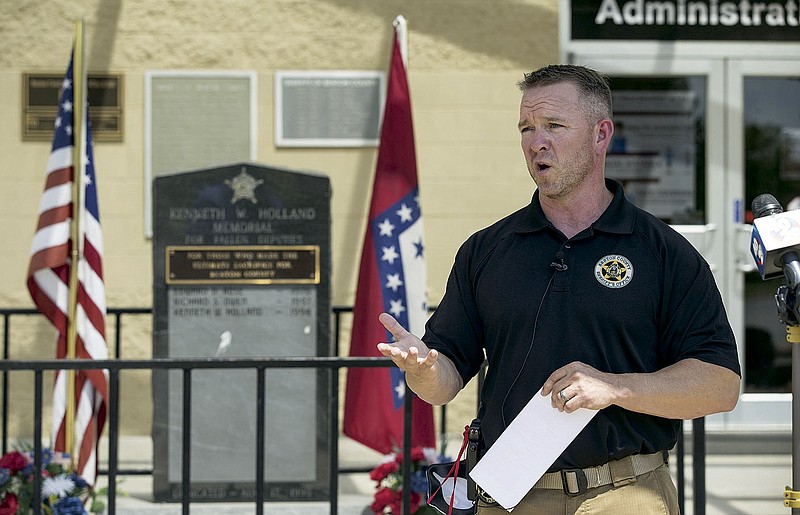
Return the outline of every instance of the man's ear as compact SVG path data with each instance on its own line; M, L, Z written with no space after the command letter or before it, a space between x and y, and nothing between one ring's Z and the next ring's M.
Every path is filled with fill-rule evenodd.
M614 131L614 126L612 120L605 118L597 122L595 129L596 138L595 139L595 151L599 154L605 154L611 142Z

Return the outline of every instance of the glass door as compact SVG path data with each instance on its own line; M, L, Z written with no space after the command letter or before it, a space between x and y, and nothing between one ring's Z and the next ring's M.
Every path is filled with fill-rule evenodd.
M730 178L726 197L739 207L727 254L733 257L735 273L730 274L728 287L734 294L733 312L741 316L743 331L739 341L744 373L743 393L739 407L729 418L732 425L782 429L791 428L791 346L786 341L785 325L779 320L774 296L783 279L761 280L749 255L749 241L752 228L751 201L760 194L769 193L776 197L785 210L800 208L800 60L730 60L727 64L727 111L728 129L726 144Z
M724 84L721 60L668 60L637 58L614 59L590 57L580 63L594 68L608 76L612 87L616 133L607 158L606 175L622 182L627 195L633 202L669 223L694 244L710 263L724 298L725 247L723 238L725 214L722 195L712 193L724 190L722 93Z

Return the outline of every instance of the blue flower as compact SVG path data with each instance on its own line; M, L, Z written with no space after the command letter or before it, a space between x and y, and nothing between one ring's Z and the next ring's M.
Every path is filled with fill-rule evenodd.
M53 457L53 452L50 448L46 448L42 450L42 465L45 466L49 465L52 461Z
M10 473L9 469L4 468L0 468L0 486L2 486L6 483L7 483L10 478Z
M66 497L59 500L53 507L52 511L53 515L87 515L82 502L78 497Z
M48 448L44 448L41 453L42 467L47 467L52 462L54 455L53 451ZM31 463L35 460L35 452L32 450L27 453L27 454Z
M427 479L425 473L422 471L416 471L411 476L411 487L412 491L420 493L427 493Z
M76 488L82 489L88 487L88 484L84 478L79 475L75 473L73 473L69 475L69 477L74 483Z

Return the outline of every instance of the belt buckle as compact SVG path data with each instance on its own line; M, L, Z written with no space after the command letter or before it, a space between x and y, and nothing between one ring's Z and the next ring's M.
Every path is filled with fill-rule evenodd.
M564 469L560 471L563 489L566 494L570 496L575 496L580 495L586 492L588 488L588 481L585 472L581 469Z

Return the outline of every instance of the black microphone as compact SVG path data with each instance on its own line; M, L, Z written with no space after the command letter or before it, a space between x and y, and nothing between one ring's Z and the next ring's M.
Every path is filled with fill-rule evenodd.
M761 194L754 199L751 206L754 215L753 228L751 238L751 253L755 261L761 276L764 280L784 275L789 285L794 289L800 282L800 258L798 254L800 250L800 210L784 212L780 204L775 197L769 194Z
M754 218L759 218L773 214L783 213L783 209L777 199L770 194L762 194L753 199L751 206Z
M555 254L556 261L551 262L550 266L554 268L557 271L566 271L568 268L567 264L564 261L564 253L560 250Z

